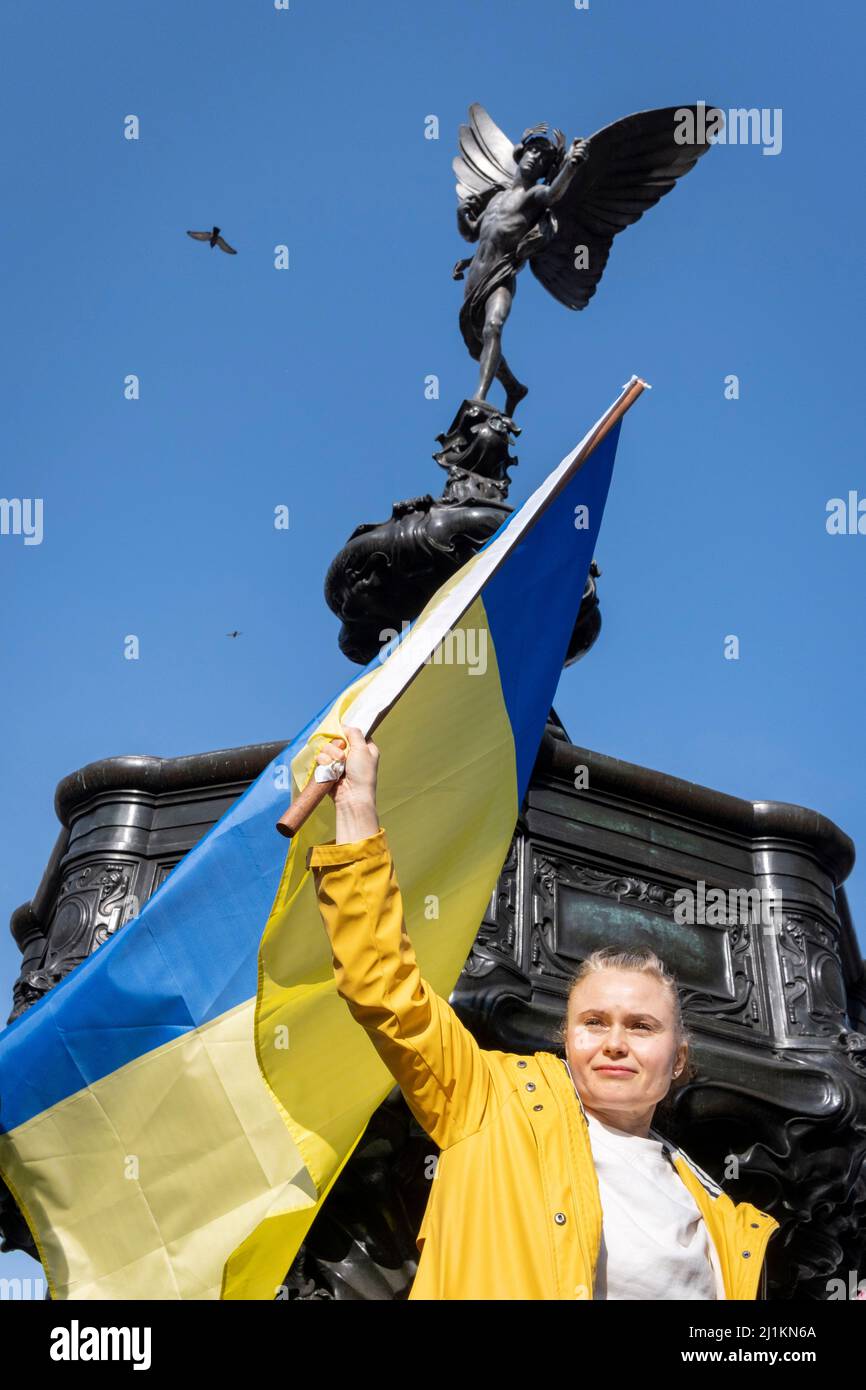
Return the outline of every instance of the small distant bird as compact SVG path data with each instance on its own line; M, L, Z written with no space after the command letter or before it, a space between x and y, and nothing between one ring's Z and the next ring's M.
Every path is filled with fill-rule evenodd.
M229 254L237 254L236 250L228 244L220 234L220 227L214 226L211 232L203 231L186 231L190 237L199 241L204 241L209 242L211 248L218 245L220 249Z
M225 634L231 638L237 638L242 633L238 630L236 630Z

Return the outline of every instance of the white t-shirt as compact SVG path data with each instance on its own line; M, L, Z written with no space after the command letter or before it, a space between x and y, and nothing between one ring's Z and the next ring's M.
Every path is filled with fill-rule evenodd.
M598 1179L603 1217L603 1229L593 1294L597 1300L713 1300L726 1298L719 1259L702 1214L659 1140L637 1136L614 1128L587 1112L590 1141Z

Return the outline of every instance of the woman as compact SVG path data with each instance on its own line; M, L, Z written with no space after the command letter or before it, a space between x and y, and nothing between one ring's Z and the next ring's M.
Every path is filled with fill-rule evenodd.
M549 1051L527 1056L481 1049L445 1000L423 980L405 926L399 886L375 802L379 749L356 728L346 727L348 746L332 741L316 756L319 763L344 763L345 771L329 790L336 804L336 839L308 850L322 917L332 945L337 989L399 1085L412 1112L441 1150L417 1244L421 1255L411 1299L753 1299L764 1294L763 1269L767 1243L780 1223L749 1203L735 1204L712 1179L650 1127L655 1109L688 1065L688 1046L675 982L652 952L595 952L582 965L571 987L561 1038L565 1059Z

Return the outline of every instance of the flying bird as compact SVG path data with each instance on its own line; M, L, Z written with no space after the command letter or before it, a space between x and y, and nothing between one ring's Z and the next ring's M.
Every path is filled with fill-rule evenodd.
M236 250L228 244L220 234L220 227L214 226L211 232L205 231L196 231L188 230L187 235L196 240L209 242L211 248L218 245L222 251L228 254L237 254Z
M236 630L225 634L231 638L237 638L242 633L238 630Z

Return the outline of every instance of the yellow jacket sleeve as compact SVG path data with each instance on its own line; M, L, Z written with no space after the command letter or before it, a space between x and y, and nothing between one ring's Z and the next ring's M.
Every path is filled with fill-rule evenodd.
M451 1007L422 977L405 925L402 899L383 827L375 835L347 844L329 842L309 848L306 866L312 870L322 919L330 941L338 993L346 1002L354 1019L363 1026L420 1124L440 1148L446 1148L482 1126L495 1099L487 1057Z

